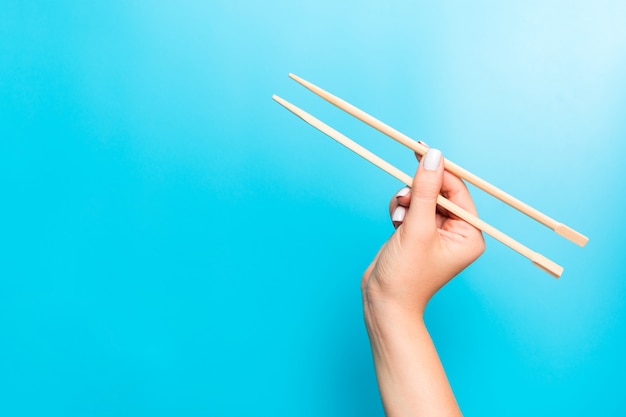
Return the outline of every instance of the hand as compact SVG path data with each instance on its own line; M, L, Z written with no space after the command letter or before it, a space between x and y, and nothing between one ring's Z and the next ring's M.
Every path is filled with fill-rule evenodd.
M469 212L477 214L467 189L461 180L443 169L443 160L439 151L431 148L422 160L414 178L412 188L401 190L389 203L392 221L397 230L383 246L363 276L362 287L365 319L373 354L379 388L387 417L422 416L462 416L434 346L423 321L423 313L427 303L435 292L484 252L484 242L480 231L437 206L436 201L439 193Z
M406 188L399 191L391 201L389 208L393 223L397 230L383 246L363 276L362 285L364 297L370 303L383 303L413 314L422 314L427 303L434 293L483 253L485 246L481 232L467 223L437 206L436 201L438 194L442 195L471 213L476 215L476 210L465 184L457 177L443 169L443 158L438 150L430 149L423 159L414 178L412 189Z

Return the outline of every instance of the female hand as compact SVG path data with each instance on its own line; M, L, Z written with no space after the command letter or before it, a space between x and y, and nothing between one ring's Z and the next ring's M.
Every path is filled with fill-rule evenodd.
M476 215L476 210L465 184L457 177L443 169L443 159L440 151L431 148L423 159L415 175L412 189L406 188L399 191L391 201L389 208L393 223L397 230L383 246L363 276L362 283L363 294L369 302L390 304L405 311L420 315L424 311L426 304L436 291L482 254L485 246L481 232L467 223L437 206L436 201L438 194L442 195L471 213Z
M461 180L443 169L443 160L438 150L430 149L422 160L414 178L412 187L400 190L389 204L393 223L397 230L383 246L362 277L362 288L365 320L372 348L378 384L387 417L403 416L461 416L460 411L434 346L423 321L423 311L433 294L479 256L484 250L484 242L480 231L437 206L436 201L439 193L471 213L477 214L467 189Z

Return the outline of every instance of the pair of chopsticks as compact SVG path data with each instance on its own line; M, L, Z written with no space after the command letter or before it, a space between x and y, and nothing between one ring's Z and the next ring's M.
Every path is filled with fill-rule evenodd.
M444 158L444 166L446 170L461 178L518 210L551 229L563 237L581 246L585 245L588 241L587 237L567 226L553 219L452 162ZM560 277L563 271L563 267L544 256L532 250L440 195L437 200L437 204L477 228L529 259L535 265L556 278ZM413 180L410 176L361 146L331 127L287 101L273 94L274 100L311 125L399 180L410 187ZM426 145L412 139L340 98L293 74L289 74L289 77L332 104L423 156L429 150Z

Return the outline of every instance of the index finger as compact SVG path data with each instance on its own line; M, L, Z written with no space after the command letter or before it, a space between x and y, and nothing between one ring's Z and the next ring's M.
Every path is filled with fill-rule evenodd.
M443 182L441 192L442 195L452 202L476 216L477 215L477 211L466 184L457 176L447 171L444 171Z

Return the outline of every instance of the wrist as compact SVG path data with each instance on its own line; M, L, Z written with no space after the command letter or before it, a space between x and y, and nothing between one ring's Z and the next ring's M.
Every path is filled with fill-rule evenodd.
M362 288L362 293L363 307L367 317L376 317L381 320L393 322L399 320L408 320L413 322L417 320L423 321L423 317L426 306L431 297L424 294L417 294L413 291L401 291L390 288L383 288L376 282L371 281Z
M406 331L424 326L424 306L414 303L407 306L403 303L399 303L396 298L378 297L369 297L364 294L363 301L364 318L370 337L387 339L397 334L400 336Z

